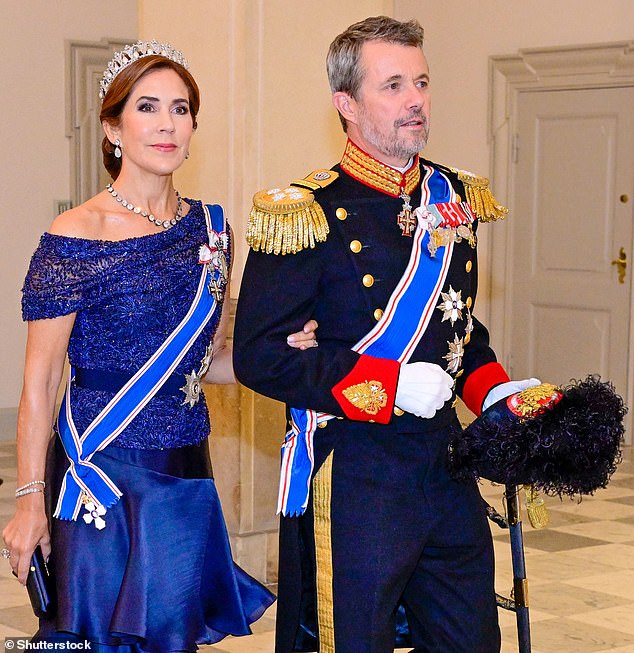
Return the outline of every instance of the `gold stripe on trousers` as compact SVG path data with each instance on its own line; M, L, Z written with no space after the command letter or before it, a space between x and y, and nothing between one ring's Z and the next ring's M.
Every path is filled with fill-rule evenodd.
M314 478L313 484L314 532L315 541L316 563L317 611L320 648L320 653L335 653L334 628L333 583L331 520L332 470L333 454L332 451L322 465Z

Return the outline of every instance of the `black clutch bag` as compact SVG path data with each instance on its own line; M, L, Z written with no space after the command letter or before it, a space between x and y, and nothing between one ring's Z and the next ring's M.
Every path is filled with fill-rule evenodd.
M56 596L54 580L49 566L44 559L40 546L38 545L35 550L31 559L29 571L27 576L26 587L34 613L39 618L53 618L56 608Z

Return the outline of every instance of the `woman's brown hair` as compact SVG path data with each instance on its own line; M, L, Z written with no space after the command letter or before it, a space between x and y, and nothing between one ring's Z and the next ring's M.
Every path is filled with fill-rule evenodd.
M103 100L100 115L100 122L105 121L114 126L118 126L122 112L132 90L139 80L152 71L163 69L172 69L179 75L188 89L189 107L194 129L198 126L196 118L200 107L200 95L198 86L191 74L181 65L160 55L150 55L139 59L130 64L119 73L112 82ZM114 181L121 171L121 159L114 156L115 147L105 136L102 142L102 150L104 166Z

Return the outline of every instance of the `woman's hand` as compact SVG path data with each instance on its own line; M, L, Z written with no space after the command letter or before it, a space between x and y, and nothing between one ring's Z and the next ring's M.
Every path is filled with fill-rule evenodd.
M291 347L300 349L302 351L319 345L316 336L316 331L318 327L317 321L311 318L304 326L302 331L294 333L288 336L287 342Z
M51 552L50 539L47 520L44 507L43 493L33 493L16 499L17 505L16 512L3 531L2 536L6 547L10 553L9 562L20 583L25 584L33 552L37 545L41 546L44 559L47 559Z

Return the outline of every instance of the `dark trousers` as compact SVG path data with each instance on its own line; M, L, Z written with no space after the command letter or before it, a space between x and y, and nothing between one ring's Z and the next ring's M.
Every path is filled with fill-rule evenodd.
M302 518L282 519L277 653L288 653L293 650L317 650L311 638L316 632L315 620L322 623L321 653L391 653L394 648L398 605L403 606L409 626L409 640L419 653L496 653L501 648L493 583L494 564L491 537L482 501L475 484L455 483L446 472L447 443L452 424L436 425L435 429L422 433L394 433L382 426L342 423L321 436L316 448L316 464L322 470L331 465L326 476L318 472L308 512ZM322 485L327 488L328 507L319 500ZM323 624L333 623L325 639ZM321 463L331 451L332 457L325 466ZM329 560L324 564L324 551L329 551ZM315 570L322 581L315 583Z

